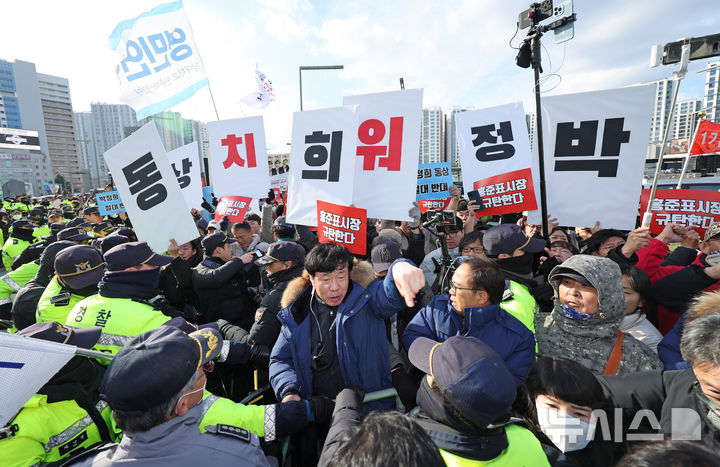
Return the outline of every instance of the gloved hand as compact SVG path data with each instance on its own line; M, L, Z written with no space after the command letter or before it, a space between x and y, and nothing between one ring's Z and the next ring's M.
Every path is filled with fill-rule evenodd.
M393 386L396 390L401 399L404 404L415 404L416 395L419 385L407 373L402 365L395 368L391 373Z
M334 408L334 402L328 398L324 396L314 396L309 401L315 417L315 422L321 424L330 422Z
M267 346L263 345L255 345L251 346L249 362L254 368L261 369L267 369L269 366L270 350Z
M421 218L421 213L417 201L413 201L413 206L409 209L408 214L411 218L408 224L411 229L417 229L419 226Z
M269 189L268 193L267 200L268 203L274 200L275 198L275 194L274 190L270 189Z

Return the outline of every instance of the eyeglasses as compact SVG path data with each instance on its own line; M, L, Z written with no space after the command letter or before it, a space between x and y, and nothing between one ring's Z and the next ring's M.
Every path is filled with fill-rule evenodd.
M445 235L448 237L454 237L456 236L461 232L458 230L454 231L446 231Z
M483 248L481 247L463 247L462 249L462 253L474 253L479 254L483 252Z
M451 283L450 288L449 290L455 292L453 293L457 293L458 290L471 290L476 291L483 290L485 289L475 288L460 287L453 283Z

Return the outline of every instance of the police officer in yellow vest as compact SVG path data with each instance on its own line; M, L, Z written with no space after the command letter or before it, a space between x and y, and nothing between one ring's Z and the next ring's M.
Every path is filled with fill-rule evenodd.
M55 274L39 299L36 315L36 322L50 321L65 322L74 305L85 298L97 293L98 285L105 271L105 266L102 257L98 251L89 245L77 245L66 249L57 254L54 262Z
M417 394L418 407L411 414L434 441L448 466L550 466L541 444L534 434L508 416L516 394L514 378L506 368L502 358L481 341L473 337L453 336L441 344L422 336L414 340L407 354L413 365L426 373Z
M21 288L35 276L39 267L39 259L25 264L13 271L8 272L0 277L0 316L4 319L11 310L14 296Z
M34 239L32 234L33 234L34 227L26 220L17 220L12 225L12 231L8 239L3 246L2 251L2 261L6 271L12 270L12 265L14 261L30 244Z
M46 218L46 213L44 208L42 206L31 209L28 215L28 220L35 226L35 230L33 232L33 236L36 240L36 241L50 234L50 228Z
M62 368L28 401L14 418L0 432L0 462L5 467L21 467L56 462L68 457L73 453L101 442L115 442L120 432L115 426L111 411L105 402L99 399L99 386L105 369L90 358L75 356ZM55 322L38 323L19 331L18 335L68 344L83 348L91 348L100 336L100 328L77 329L63 326Z

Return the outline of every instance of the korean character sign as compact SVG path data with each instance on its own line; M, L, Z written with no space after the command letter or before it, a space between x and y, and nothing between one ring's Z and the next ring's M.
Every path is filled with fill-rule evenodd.
M167 157L176 176L188 209L193 208L200 210L202 209L202 185L200 171L200 160L198 146L197 142L194 142L181 147L167 153Z
M189 98L208 83L190 25L183 8L182 1L163 4L132 19L122 21L116 26L109 39L110 48L117 51L120 57L116 72L120 85L121 94L120 99L135 109L138 120L165 110Z
M219 201L215 213L214 221L215 220L219 222L223 216L228 216L228 221L235 223L239 223L243 222L246 213L250 206L252 198L240 196L223 196Z
M484 210L476 212L477 216L496 215L537 209L537 204L533 188L532 159L525 116L522 103L518 102L500 106L461 113L456 116L456 126L464 185L479 191L484 205Z
M353 203L353 188L356 158L355 154L357 121L357 106L342 106L294 113L293 120L286 214L288 222L302 225L317 226L317 201L322 200L333 203L348 205Z
M451 168L451 162L443 162L439 163L419 164L418 171L416 193L416 201L449 198L451 194L449 190L453 183Z
M96 193L96 200L99 210L100 215L104 216L107 215L113 215L121 212L125 212L124 206L117 191L109 191L109 192Z
M632 230L635 226L656 89L654 84L608 90L546 97L542 109L547 197L547 212L558 219L563 225L592 226L599 220L601 228ZM538 210L528 216L529 223L540 223L542 218Z
M210 173L216 196L233 196L239 194L253 198L266 198L270 183L263 119L260 115L244 118L208 122L208 129L210 160Z
M344 105L358 105L359 118L356 133L356 160L353 205L367 209L369 217L398 220L409 220L408 211L415 200L419 147L421 135L422 101L422 89L415 89L344 97L343 101Z
M418 201L419 208L422 213L426 212L429 210L444 210L448 208L452 198L445 198L447 199L423 200Z
M353 254L363 255L366 254L367 244L367 238L366 234L367 226L367 211L363 209L339 205L318 200L317 206L318 230L317 228L318 239L320 243L332 243L344 246Z
M660 233L668 223L673 223L691 227L698 232L701 238L705 236L705 231L713 222L720 222L720 194L716 191L688 189L657 189L651 210L653 217L650 226L650 233L656 235ZM650 190L644 188L641 195L641 212L645 212L647 206Z
M151 248L157 252L165 252L171 237L181 244L198 237L198 231L180 189L174 172L169 162L161 139L154 122L151 121L122 141L104 153L104 158L111 173L121 199L137 233L139 240L147 242Z

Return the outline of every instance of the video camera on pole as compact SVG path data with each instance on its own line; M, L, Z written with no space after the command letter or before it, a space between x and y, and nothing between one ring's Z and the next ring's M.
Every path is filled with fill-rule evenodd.
M436 281L431 285L431 289L434 295L448 293L453 272L456 267L453 267L453 260L450 256L447 244L446 237L445 228L452 228L457 229L457 224L455 211L451 210L430 210L426 212L427 220L423 225L437 236L440 242L441 252L441 262L438 266L437 277Z

